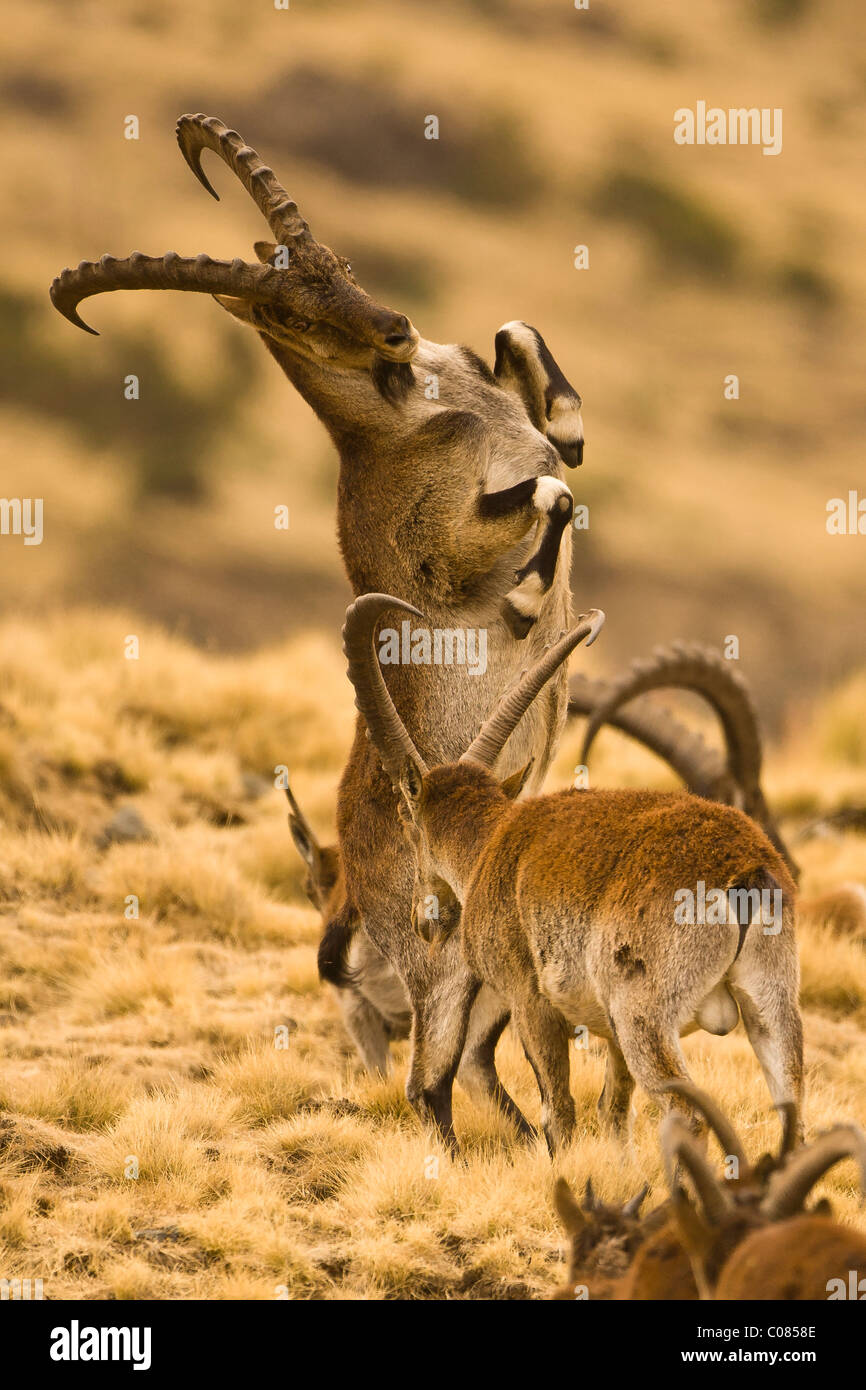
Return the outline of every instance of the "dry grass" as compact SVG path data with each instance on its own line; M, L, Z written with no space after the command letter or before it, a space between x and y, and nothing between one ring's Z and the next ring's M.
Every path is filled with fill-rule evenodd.
M303 638L240 662L205 655L148 627L139 664L124 662L120 639L131 627L123 615L79 613L37 629L9 620L0 630L0 699L17 713L11 772L1 777L3 900L0 934L0 1274L41 1278L53 1298L535 1298L552 1290L560 1270L560 1240L550 1202L552 1169L542 1145L516 1146L496 1113L457 1092L456 1112L468 1162L454 1166L416 1124L403 1095L407 1045L396 1048L394 1075L375 1079L362 1073L315 973L316 916L303 903L281 797L266 781L285 761L315 824L328 836L339 765L349 743L352 706L335 643ZM844 1117L866 1122L866 1089L859 1060L866 1040L866 962L863 944L812 922L801 931L812 1130ZM661 1194L654 1107L638 1100L632 1144L624 1151L596 1130L594 1104L603 1077L601 1048L574 1054L573 1087L583 1118L579 1138L558 1166L578 1184L591 1174L602 1197L623 1199L649 1178ZM854 683L832 697L769 759L769 783L830 810L841 785L864 796L864 770L848 737L834 736L836 721L848 728ZM773 1141L777 1123L751 1051L740 1029L727 1039L691 1038L685 1045L695 1077L728 1107L756 1153ZM866 878L864 837L848 834L802 846L806 893ZM600 743L597 778L612 783L665 782L657 764L616 736ZM536 1087L516 1040L507 1032L498 1052L503 1078L527 1113L538 1118ZM99 833L121 805L137 808L154 838L102 847ZM851 1171L842 1166L825 1184L841 1213L859 1221ZM135 790L118 790L118 778L94 772L107 750L125 772L135 771ZM551 783L564 784L575 760L576 730L565 741ZM21 794L29 780L39 786L38 807ZM139 917L124 916L130 894L139 898ZM214 821L214 802L237 812Z

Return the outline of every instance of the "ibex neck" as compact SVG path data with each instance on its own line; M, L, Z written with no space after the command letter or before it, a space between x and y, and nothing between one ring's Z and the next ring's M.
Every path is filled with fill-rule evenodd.
M448 882L461 904L483 850L509 810L511 803L498 788L489 790L472 787L449 799L449 803L435 810L428 820L428 832L432 848Z
M337 367L331 364L318 363L294 353L261 334L267 348L299 393L311 407L328 431L340 452L356 436L378 426L394 430L394 410L379 394L369 371L361 368L356 369Z

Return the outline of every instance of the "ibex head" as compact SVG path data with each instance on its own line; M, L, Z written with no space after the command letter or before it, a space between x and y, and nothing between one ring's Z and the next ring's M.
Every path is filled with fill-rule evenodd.
M94 333L76 312L81 300L97 293L122 289L171 289L211 294L223 308L259 331L266 340L309 360L347 368L372 368L377 361L407 363L417 350L418 334L406 316L377 305L355 282L348 261L316 241L293 200L252 148L217 118L199 114L181 116L176 130L180 149L197 178L214 197L218 197L200 166L204 149L214 150L237 175L267 220L275 241L255 243L259 263L216 261L205 255L187 259L172 252L158 258L136 252L122 260L105 255L98 263L82 262L76 270L65 269L53 282L50 293L54 306L77 326Z

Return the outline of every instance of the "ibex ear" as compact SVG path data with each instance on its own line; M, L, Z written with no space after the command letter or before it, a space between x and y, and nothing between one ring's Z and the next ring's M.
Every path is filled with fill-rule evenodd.
M225 310L241 321L253 326L257 326L254 314L256 306L247 300L228 295L214 294L213 299Z
M534 765L534 757L522 769L506 778L501 783L501 788L507 797L515 801L523 789Z
M292 838L301 856L310 868L315 867L316 857L316 848L312 842L304 826L298 821L296 817L290 814L288 819Z
M574 1197L566 1180L560 1176L556 1183L554 1191L554 1204L560 1221L567 1235L572 1236L576 1235L586 1225L586 1219Z
M409 810L414 818L423 789L423 776L419 768L411 758L407 758L404 763L400 775L400 788Z

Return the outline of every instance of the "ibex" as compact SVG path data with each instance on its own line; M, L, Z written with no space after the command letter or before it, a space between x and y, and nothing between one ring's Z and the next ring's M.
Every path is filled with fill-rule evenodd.
M660 1137L673 1214L682 1247L687 1252L700 1298L828 1298L828 1291L815 1292L818 1277L823 1290L828 1280L849 1274L847 1260L858 1257L865 1274L866 1241L863 1236L832 1221L830 1204L824 1199L808 1214L802 1209L816 1182L838 1163L850 1157L858 1163L860 1187L866 1195L866 1135L854 1125L839 1124L781 1162L751 1169L733 1127L722 1144L728 1156L738 1159L738 1181L718 1180L679 1115L668 1115L661 1125ZM658 1287L659 1271L663 1286L672 1261L656 1262L656 1292L636 1293L648 1245L638 1256L631 1280L623 1285L624 1297L666 1297ZM696 1194L693 1201L679 1183L680 1168L688 1173ZM642 1286L647 1287L646 1268Z
M348 988L332 988L344 1025L364 1064L371 1071L385 1073L389 1070L389 1042L409 1037L411 1017L408 999L399 979L385 959L378 953L367 935L359 930L352 940L348 960L352 979ZM338 845L322 846L297 803L291 787L285 788L289 806L289 825L294 843L307 868L305 891L312 904L319 910L325 925L345 909L345 891Z
M701 1112L718 1139L726 1159L727 1178L720 1181L679 1116L668 1116L661 1129L662 1150L671 1197L643 1218L638 1214L646 1189L622 1207L586 1202L579 1208L563 1178L557 1181L554 1196L556 1209L570 1242L567 1282L554 1293L553 1299L587 1298L620 1301L695 1300L702 1296L749 1298L800 1297L806 1274L805 1261L795 1253L792 1239L795 1229L803 1231L810 1255L821 1246L823 1260L837 1261L840 1252L864 1240L859 1234L830 1221L826 1200L804 1216L803 1206L814 1184L835 1164L851 1156L859 1163L861 1183L866 1184L866 1138L853 1126L839 1125L805 1148L795 1149L800 1120L795 1105L783 1106L781 1147L750 1164L737 1131L707 1094L684 1080L672 1086ZM764 1253L784 1251L787 1258L772 1271ZM680 1168L688 1174L696 1195L689 1199L680 1183ZM760 1293L750 1272L761 1268L767 1292Z
M663 1097L667 1083L687 1074L678 1037L699 1027L726 1034L741 1014L775 1104L801 1103L803 1087L802 1027L798 1004L799 967L794 931L794 884L783 860L762 831L741 811L685 794L574 789L513 803L510 798L529 772L529 763L503 785L491 770L531 704L578 643L595 638L604 618L596 609L556 643L506 693L458 761L430 768L405 728L385 683L372 643L377 624L390 608L423 617L410 603L373 593L357 599L348 611L343 640L357 701L385 766L404 800L420 876L445 882L462 906L459 936L470 974L462 994L454 994L449 1032L450 1057L438 1080L443 1107L466 1029L471 1001L483 981L506 1002L539 1083L544 1134L552 1153L571 1138L576 1117L569 1087L569 1029L580 1025L608 1041L608 1063L600 1110L616 1130L626 1123L635 1079L655 1097ZM685 893L700 897L702 884L726 910L706 913L701 927L676 910ZM773 893L773 923L766 921L764 894Z
M122 289L172 289L213 295L222 307L255 330L286 375L324 423L340 455L337 536L354 593L376 588L397 590L423 605L436 629L450 637L449 653L467 629L488 635L486 670L435 664L393 668L393 696L418 746L432 763L454 758L474 735L487 710L514 677L569 621L572 496L562 479L563 463L580 464L584 445L579 396L567 382L537 332L523 323L509 323L496 334L494 371L468 348L423 341L407 317L375 304L355 282L349 262L314 239L296 204L252 149L215 117L183 116L177 125L180 149L198 179L213 193L201 166L202 151L211 150L237 175L269 223L275 241L255 244L260 264L135 253L122 261L108 256L63 272L50 288L54 306L83 328L77 307L86 296ZM346 898L321 942L320 973L334 985L347 985L346 952L359 923L405 984L413 1015L413 1047L406 1092L418 1111L442 1121L434 1082L442 1073L441 1041L454 994L465 992L470 978L454 941L434 957L409 926L415 878L413 855L402 834L390 785L360 720L339 793L338 829ZM504 772L532 762L531 785L541 785L565 718L566 682L564 670L517 731L504 756ZM492 997L477 1003L471 1033L476 1079L519 1124L526 1124L497 1082L492 1055L508 1014Z

